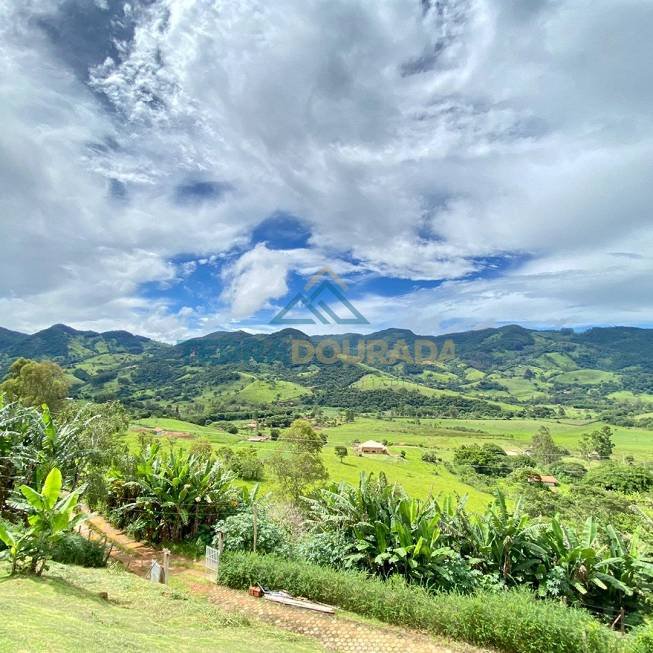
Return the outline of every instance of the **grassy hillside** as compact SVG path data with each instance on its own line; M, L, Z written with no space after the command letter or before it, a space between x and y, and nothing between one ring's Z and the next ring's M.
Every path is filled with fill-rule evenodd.
M286 401L299 398L300 396L310 394L310 390L295 383L279 380L254 380L237 393L238 398L246 402L257 404L262 404L271 403L277 401Z
M388 374L384 375L376 374L366 374L351 386L363 390L374 390L383 389L413 391L428 396L456 395L454 391L438 389L422 385L416 382L411 382ZM428 379L435 378L429 374Z
M114 569L86 569L53 563L47 577L7 577L7 567L0 564L0 653L72 653L78 651L107 653L133 651L150 651L177 653L228 651L236 653L258 653L262 650L272 653L309 653L323 650L310 640L236 617L226 615L205 599L150 583L129 573ZM109 600L100 599L99 592L108 592Z

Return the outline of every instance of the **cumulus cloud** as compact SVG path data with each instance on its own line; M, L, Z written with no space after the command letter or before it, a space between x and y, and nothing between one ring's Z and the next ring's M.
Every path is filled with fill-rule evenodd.
M509 321L537 324L645 323L651 320L649 245L653 239L649 178L653 160L652 5L644 0L528 0L384 0L372 3L361 0L198 0L87 4L78 0L14 1L2 5L0 38L0 208L5 234L0 243L0 304L3 325L31 329L56 321L126 327L168 340L246 318L285 298L290 272L309 273L327 263L344 274L442 282L392 299L397 308L387 317L388 298L367 295L360 300L379 325L398 320L423 332ZM186 254L226 261L215 292L216 306L183 310L162 299L145 301L141 288L154 282L177 283L192 276L192 265L174 266L172 259ZM249 242L257 225L280 210L299 217L311 231L307 247L287 251ZM491 264L498 259L524 261L495 275Z

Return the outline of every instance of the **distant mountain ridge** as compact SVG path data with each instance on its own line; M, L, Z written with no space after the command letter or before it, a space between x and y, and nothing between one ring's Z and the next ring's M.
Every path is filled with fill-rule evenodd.
M22 357L37 359L48 358L66 366L100 354L123 353L142 354L150 349L163 348L167 346L142 336L134 335L126 331L109 331L101 333L93 331L81 331L63 324L57 324L32 334L25 334L0 328L0 361Z
M626 327L597 327L580 333L569 329L539 331L515 325L432 336L418 335L409 330L388 328L374 333L309 336L292 327L268 334L253 334L242 331L217 331L170 346L126 331L80 331L59 323L32 335L0 328L0 378L17 357L55 360L67 370L76 396L98 400L118 399L136 407L165 407L169 412L181 405L185 410L210 415L259 401L315 401L330 405L390 406L406 397L418 405L458 395L471 413L470 401L494 402L494 406L552 404L600 407L604 410L618 402L650 402L653 412L653 329ZM326 340L337 343L339 350L349 354L366 350L358 344L379 341L387 351L406 346L411 353L417 341L431 342L439 352L453 343L454 357L424 366L405 356L402 360L337 360L331 365L315 357L299 365L293 354L293 340L306 340L317 350L327 347ZM397 392L409 393L399 400Z
M454 342L458 356L473 357L483 366L485 359L509 352L532 353L548 344L563 352L578 346L586 349L585 356L596 356L611 368L619 369L629 364L644 365L653 369L653 329L630 327L596 327L579 333L570 329L552 330L535 330L516 325L510 325L438 335L419 335L407 329L390 328L368 334L351 333L310 336L297 329L288 328L267 334L253 334L243 331L218 331L170 345L122 330L101 332L77 330L64 324L57 324L32 334L26 334L0 327L0 356L7 358L25 357L54 359L66 365L102 353L126 353L137 354L156 351L177 357L191 355L210 358L217 362L241 362L243 353L268 362L286 359L288 342L293 338L302 339L316 343L329 339L341 343L347 339L352 347L362 340L384 340L390 349L401 340L412 346L415 340L429 340L441 346L447 339ZM607 361L610 355L616 356L617 360Z

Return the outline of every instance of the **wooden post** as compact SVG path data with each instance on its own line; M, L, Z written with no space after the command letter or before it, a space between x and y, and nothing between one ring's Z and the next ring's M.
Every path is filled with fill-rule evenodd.
M252 506L253 518L253 552L256 553L257 539L257 507L255 502Z
M219 575L219 571L221 556L223 551L224 545L224 531L217 531L217 551L218 551L216 567L216 582L218 581Z
M168 585L168 579L170 560L170 551L167 549L163 549L163 569L162 582Z
M623 607L621 607L617 616L612 623L611 627L613 630L619 621L620 626L620 630L623 635L625 632L625 611Z

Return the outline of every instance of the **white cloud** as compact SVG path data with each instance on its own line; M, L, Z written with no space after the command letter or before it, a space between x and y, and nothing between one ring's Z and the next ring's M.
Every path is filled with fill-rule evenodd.
M439 288L393 299L402 309L390 317L422 331L501 320L534 323L652 322L647 244L653 242L649 172L653 163L652 5L645 0L557 0L450 0L446 2L325 0L193 0L132 3L129 15L116 14L103 28L109 44L117 21L135 21L133 37L110 48L113 57L100 62L90 56L87 41L70 41L75 67L46 35L38 20L64 21L81 7L71 0L11 1L0 8L0 213L5 237L0 241L0 324L30 330L58 321L125 327L170 339L246 317L284 296L290 271L309 272L327 263L343 272L446 281ZM223 274L222 307L179 311L162 301L146 302L138 291L145 282L169 282L192 275L192 265L175 269L168 261L181 254L204 259L241 252ZM301 217L313 231L308 248L276 251L262 244L247 251L249 234L258 223L279 210ZM220 182L227 191L209 201L179 202L174 187L197 179ZM466 274L482 272L485 258L515 254L530 262L487 280L465 281ZM383 323L387 298L366 297L367 308ZM90 80L80 77L80 60L90 68ZM645 258L612 256L611 252L628 252Z

